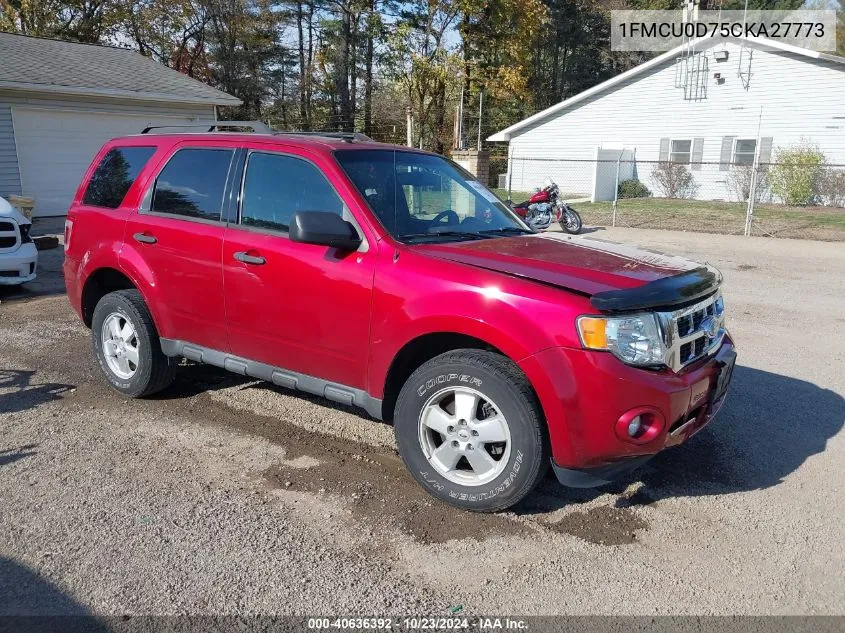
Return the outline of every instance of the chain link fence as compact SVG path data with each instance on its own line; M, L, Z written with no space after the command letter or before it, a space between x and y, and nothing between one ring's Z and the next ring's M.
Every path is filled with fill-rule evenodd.
M845 164L760 162L755 168L753 158L746 163L700 163L636 160L632 153L617 152L617 160L584 160L543 157L514 157L491 166L491 184L502 198L519 202L526 199L549 178L557 183L565 200L570 201L580 213L586 225L664 229L762 236L845 241Z

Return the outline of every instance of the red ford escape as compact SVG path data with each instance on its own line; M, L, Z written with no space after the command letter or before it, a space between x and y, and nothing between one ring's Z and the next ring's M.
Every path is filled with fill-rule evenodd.
M112 140L104 146L86 173L67 216L64 272L70 302L92 332L93 349L110 384L125 396L142 397L167 388L180 356L364 409L373 418L392 420L400 453L412 476L433 496L471 511L492 511L510 507L530 493L550 465L563 485L582 487L599 486L692 436L711 420L724 400L736 355L725 326L720 273L708 266L604 241L553 233L535 234L482 184L444 157L347 135L185 133L140 135Z

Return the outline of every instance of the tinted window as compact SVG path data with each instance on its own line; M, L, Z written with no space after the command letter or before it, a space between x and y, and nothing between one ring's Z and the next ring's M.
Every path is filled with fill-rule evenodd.
M288 156L255 152L250 155L247 165L241 211L241 224L287 232L292 214L302 211L324 211L343 215L343 203L320 170L312 164L304 160Z
M157 212L220 221L223 194L233 151L220 149L184 149L176 152L158 176L152 200L151 210Z
M92 176L86 189L83 199L83 204L109 208L118 208L129 189L142 169L156 150L156 147L123 147L110 150L102 160Z

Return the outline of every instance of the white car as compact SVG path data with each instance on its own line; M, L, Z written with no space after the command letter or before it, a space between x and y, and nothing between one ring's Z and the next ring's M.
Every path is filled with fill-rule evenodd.
M31 222L4 199L0 197L0 285L16 285L35 280L38 255L35 244L30 236Z

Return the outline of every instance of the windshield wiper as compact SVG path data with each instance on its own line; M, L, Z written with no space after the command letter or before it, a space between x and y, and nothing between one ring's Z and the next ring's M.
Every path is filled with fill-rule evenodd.
M449 237L459 237L471 239L486 239L490 237L480 232L473 232L450 230L437 230L429 232L406 234L400 235L399 238L403 240L410 239Z
M507 233L523 235L526 234L532 234L533 232L529 230L516 227L500 227L502 228L491 229L487 229L479 231L477 233L486 234L499 233L503 234Z

